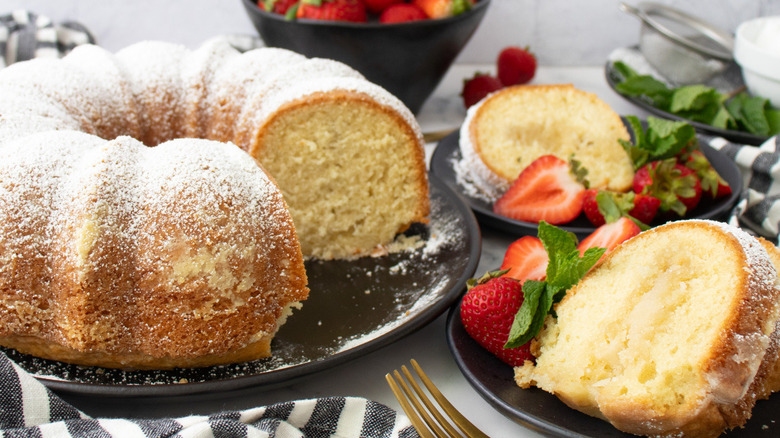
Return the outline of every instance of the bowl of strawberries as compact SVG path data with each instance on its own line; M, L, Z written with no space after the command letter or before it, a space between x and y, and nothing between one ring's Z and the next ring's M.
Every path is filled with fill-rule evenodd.
M417 113L425 101L432 93L481 22L491 0L242 0L250 19L267 46L285 48L307 56L333 59L351 66L371 81L385 88L400 99L413 113Z

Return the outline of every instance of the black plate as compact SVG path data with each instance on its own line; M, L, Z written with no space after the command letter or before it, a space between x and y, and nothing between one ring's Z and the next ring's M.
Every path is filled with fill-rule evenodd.
M163 371L126 371L73 365L36 358L7 349L3 350L9 357L52 389L73 393L120 396L153 395L168 396L226 391L250 386L272 388L297 378L330 368L375 350L419 329L448 309L460 294L477 267L481 250L481 236L474 215L458 196L437 178L431 177L431 222L414 230L424 238L424 246L414 250L376 258L368 257L350 261L307 261L306 266L311 294L301 310L294 312L272 342L272 358L233 365Z
M461 158L459 146L459 132L454 132L440 141L437 146L431 159L431 172L440 178L463 197L474 211L481 223L515 235L536 235L538 224L511 219L497 214L492 211L492 204L482 199L471 196L457 180L454 168L454 163ZM738 199L742 188L742 177L740 171L735 162L722 153L708 146L700 140L700 147L715 169L729 184L732 189L732 195L713 201L703 202L693 210L689 218L708 219L724 219ZM582 239L596 229L583 214L572 222L558 227L572 232ZM661 225L660 221L650 225Z
M608 85L619 95L633 104L655 115L668 119L685 121L691 125L698 131L703 133L722 137L733 142L750 145L760 145L770 137L758 135L743 131L722 129L703 123L690 120L660 109L650 104L645 100L639 97L633 97L624 95L617 91L616 86L621 80L619 75L614 67L614 61L607 61L605 68L605 75ZM727 93L740 88L744 85L738 66L732 62L732 65L719 76L715 79L722 84L726 84L725 89L722 85L718 87L719 91Z
M447 317L446 332L449 347L458 366L466 379L483 398L504 415L531 429L536 430L548 435L563 437L590 437L607 438L614 437L627 438L636 436L618 431L608 423L570 408L553 395L536 388L522 389L515 385L513 378L513 369L485 350L468 335L461 322L460 313L460 304L451 309ZM780 425L776 424L780 417L780 396L774 395L768 399L759 401L753 409L752 417L743 429L734 430L723 435L725 437L745 438L752 437L778 437Z

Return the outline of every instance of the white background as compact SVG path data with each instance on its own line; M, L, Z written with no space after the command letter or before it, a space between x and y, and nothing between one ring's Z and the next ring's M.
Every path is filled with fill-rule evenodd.
M500 49L507 45L529 46L543 65L560 66L601 65L611 50L618 47L635 44L638 40L639 20L620 11L618 0L493 0L484 21L457 61L463 63L490 63ZM48 16L55 21L76 20L90 28L102 46L114 51L141 39L156 39L182 43L193 48L212 36L228 33L256 33L245 13L242 0L0 0L0 15L18 8L28 9L38 14ZM658 0L699 16L731 32L740 22L757 16L780 15L780 0ZM637 4L639 0L625 0L630 4Z

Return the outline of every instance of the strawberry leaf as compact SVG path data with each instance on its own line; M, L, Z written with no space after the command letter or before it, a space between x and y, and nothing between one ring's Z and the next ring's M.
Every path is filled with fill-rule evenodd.
M581 257L577 248L578 240L574 234L561 229L542 221L539 225L538 234L549 257L549 261L546 273L547 277L544 281L527 280L523 285L523 291L524 299L514 319L511 330L504 348L513 348L523 345L538 334L547 315L551 310L553 303L560 301L565 295L566 291L579 281L600 258L605 253L605 248L589 248Z

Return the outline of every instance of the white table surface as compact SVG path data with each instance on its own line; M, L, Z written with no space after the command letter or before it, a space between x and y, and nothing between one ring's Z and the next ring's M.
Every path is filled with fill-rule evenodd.
M243 390L188 400L159 398L126 398L120 399L64 394L65 399L93 417L153 418L215 413L226 409L243 409L285 401L326 396L356 396L368 398L401 410L385 382L385 374L409 362L410 358L415 358L453 404L463 412L481 429L490 436L538 437L540 434L499 413L473 389L460 372L448 348L445 336L445 314L415 333L365 356L334 368L299 379L286 386L276 389L248 388ZM458 128L465 114L459 95L463 79L472 76L475 71L490 71L491 66L475 65L457 65L452 68L417 116L425 132ZM634 114L644 118L648 114L623 99L610 88L605 81L603 66L588 67L541 67L532 83L537 84L571 83L583 90L595 93L621 115ZM477 274L499 267L507 245L512 239L496 231L482 227L483 248ZM427 147L429 154L436 145L430 143Z

